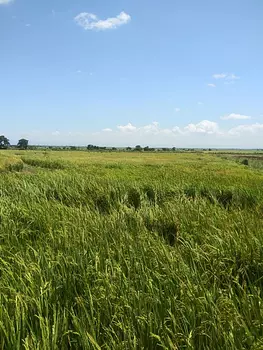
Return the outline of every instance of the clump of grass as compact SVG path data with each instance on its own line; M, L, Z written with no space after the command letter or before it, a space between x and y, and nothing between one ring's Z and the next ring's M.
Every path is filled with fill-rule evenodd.
M18 162L11 163L7 165L7 169L10 171L12 171L19 172L23 170L24 166L23 162L21 161L16 161Z
M0 152L0 171L4 172L7 171L13 171L18 172L23 170L23 162L18 157L14 156L9 156L5 154L1 154Z
M197 195L197 189L193 186L189 186L184 189L184 193L186 197L191 199L195 199Z
M47 158L41 159L25 157L21 157L21 158L25 164L27 164L31 166L49 169L53 170L54 169L66 169L67 165L66 166L65 162L57 160L52 160Z

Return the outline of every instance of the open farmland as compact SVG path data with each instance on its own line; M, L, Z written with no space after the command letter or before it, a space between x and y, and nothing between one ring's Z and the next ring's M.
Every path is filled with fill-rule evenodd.
M149 153L123 152L101 153L97 152L1 151L0 159L0 349L201 349L263 349L263 171L259 168L243 165L232 157L225 159L215 154L201 153Z

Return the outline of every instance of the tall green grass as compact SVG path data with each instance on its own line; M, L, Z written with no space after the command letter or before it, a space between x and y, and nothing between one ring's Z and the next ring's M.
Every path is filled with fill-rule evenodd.
M263 175L239 164L205 155L164 155L160 162L155 154L137 156L124 154L99 156L100 162L95 156L68 152L65 157L50 153L47 167L42 167L46 155L29 153L21 157L27 157L25 172L0 173L0 349L226 349L263 349L263 311L262 302L263 280ZM68 165L64 167L52 166L52 162Z

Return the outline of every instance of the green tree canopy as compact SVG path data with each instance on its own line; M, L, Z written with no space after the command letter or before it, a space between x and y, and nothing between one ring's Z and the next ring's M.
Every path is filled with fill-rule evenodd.
M28 147L28 142L30 142L26 139L20 139L18 142L17 147L20 149L27 149Z
M3 135L1 135L0 138L0 149L7 149L10 144L9 139L8 139Z

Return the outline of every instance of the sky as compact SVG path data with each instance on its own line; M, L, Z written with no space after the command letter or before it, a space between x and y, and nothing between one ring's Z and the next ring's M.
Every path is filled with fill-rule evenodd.
M21 137L29 138L30 144L69 145L134 146L138 144L143 146L170 147L263 148L263 0L222 0L218 1L204 0L54 0L39 1L33 0L0 0L0 133L8 137L13 144Z

